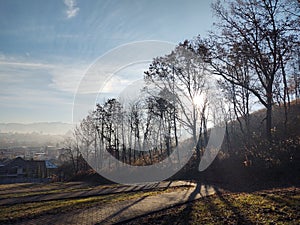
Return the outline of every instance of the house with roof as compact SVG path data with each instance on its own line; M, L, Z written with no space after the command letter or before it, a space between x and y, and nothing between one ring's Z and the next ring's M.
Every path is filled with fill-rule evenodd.
M3 161L0 165L0 183L4 183L25 182L40 182L45 181L55 174L57 169L57 166L51 162L47 160L26 160L20 157L7 161Z

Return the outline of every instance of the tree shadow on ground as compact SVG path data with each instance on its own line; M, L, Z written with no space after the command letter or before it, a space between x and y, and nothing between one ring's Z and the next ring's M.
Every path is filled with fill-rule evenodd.
M215 188L216 190L216 195L223 204L226 205L226 209L228 209L234 213L234 217L236 218L236 223L239 224L245 224L249 225L254 224L253 222L244 215L243 214L238 207L234 206L228 199L224 197L221 191L217 188Z
M208 191L208 185L204 184L203 184L199 181L198 181L195 189L191 194L189 198L189 200L185 209L186 217L186 224L190 224L189 220L191 219L193 213L194 207L195 202L197 194L199 194L206 200L208 200L207 203L208 203L207 206L211 213L215 215L221 214L217 206L211 202L209 202L209 198L204 198L209 194ZM204 187L204 194L201 193L202 187ZM201 222L200 220L199 223Z
M189 198L189 201L185 209L186 220L186 224L190 224L189 220L192 216L194 210L198 210L194 207L195 203L196 195L199 194L203 197L203 200L205 204L205 206L211 214L211 218L219 218L220 221L212 221L210 222L217 223L221 221L222 221L222 223L226 224L226 218L224 214L224 212L221 207L214 202L212 200L208 195L208 189L209 185L203 184L202 183L198 181L195 189L191 194ZM226 209L228 209L233 212L233 216L237 223L238 224L248 224L250 225L254 223L251 221L242 214L238 208L233 206L227 199L223 197L222 192L217 188L215 188L215 194L221 202L225 205L226 205ZM199 223L204 223L202 222L200 217L199 219ZM203 190L205 193L202 194Z
M140 198L132 203L125 207L113 214L103 219L103 220L96 224L96 225L100 225L101 224L106 223L115 217L119 215L123 212L127 210L131 207L137 204L147 198L147 196L144 196Z

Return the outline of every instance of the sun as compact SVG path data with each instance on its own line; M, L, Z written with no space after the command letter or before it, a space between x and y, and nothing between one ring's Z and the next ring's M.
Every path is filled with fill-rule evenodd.
M204 106L205 102L205 95L203 94L198 94L194 96L193 100L193 104L197 107L199 108Z

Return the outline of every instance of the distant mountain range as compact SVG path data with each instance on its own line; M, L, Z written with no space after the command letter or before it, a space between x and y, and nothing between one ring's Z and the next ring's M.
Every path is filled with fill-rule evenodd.
M44 134L60 135L64 135L71 132L73 128L73 125L68 123L56 122L40 122L38 123L30 123L26 124L20 123L0 123L0 133L7 133L11 132L24 133L30 133L34 132Z

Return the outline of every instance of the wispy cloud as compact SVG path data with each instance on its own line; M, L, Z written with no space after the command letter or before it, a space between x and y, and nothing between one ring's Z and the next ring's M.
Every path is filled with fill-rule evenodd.
M1 116L0 121L4 122L11 121L46 121L50 120L71 121L72 115L73 93L66 88L67 83L59 84L63 86L56 86L53 82L54 74L67 74L71 73L70 66L64 70L64 66L55 64L39 62L34 60L28 60L18 57L13 59L4 55L0 61L0 100ZM79 85L73 77L70 79L75 87Z
M20 68L51 68L52 66L52 65L40 63L23 62L12 61L2 60L0 58L0 65L4 67L9 66L11 67L12 66Z
M68 19L76 16L78 13L80 9L77 6L76 0L64 0L64 4L65 4L67 8L66 10L66 14Z
M0 54L0 79L2 82L0 85L0 93L2 92L1 88L8 87L13 84L18 84L22 86L34 85L30 88L38 89L42 84L44 88L48 88L57 90L72 94L76 92L77 88L87 66L87 65L81 63L73 64L58 64L39 62L35 60L27 60L23 57L24 58L14 58L10 59L4 55L2 60ZM37 81L41 82L41 84L36 84Z

